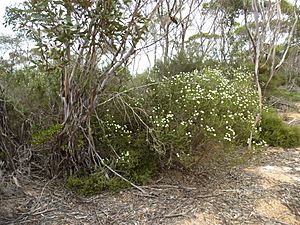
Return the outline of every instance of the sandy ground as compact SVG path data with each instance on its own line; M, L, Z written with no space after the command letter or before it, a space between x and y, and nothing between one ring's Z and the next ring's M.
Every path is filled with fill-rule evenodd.
M295 225L300 224L300 158L300 149L287 150L279 149L269 149L265 154L265 161L259 163L245 168L242 171L244 178L249 179L251 178L256 180L256 184L252 183L252 182L248 185L237 184L239 194L242 203L239 201L234 205L228 194L228 200L224 199L226 203L230 202L231 208L220 209L220 211L215 214L211 213L217 210L203 210L205 211L198 214L196 214L196 219L184 220L176 224L187 224L191 225L212 224L288 224ZM232 216L229 216L226 221L225 214L231 214L235 212L237 217L245 217L241 220L236 219ZM243 215L244 213L248 214L247 216ZM246 205L242 205L244 201Z

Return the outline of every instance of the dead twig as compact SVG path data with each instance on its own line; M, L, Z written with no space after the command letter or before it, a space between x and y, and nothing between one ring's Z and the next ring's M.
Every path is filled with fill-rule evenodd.
M150 185L146 186L143 186L143 188L158 188L173 189L178 189L193 190L197 190L197 188L193 187L180 186L170 185Z
M186 215L190 210L187 212L182 213L167 215L163 217L165 218L169 218L178 217L182 217L186 216Z
M133 195L139 196L139 197L154 198L158 197L158 195L154 193L146 194L133 193Z

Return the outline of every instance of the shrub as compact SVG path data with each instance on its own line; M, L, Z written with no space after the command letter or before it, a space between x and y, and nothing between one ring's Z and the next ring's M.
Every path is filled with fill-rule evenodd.
M278 88L279 87L284 85L285 83L285 78L286 76L279 74L275 74L272 79L269 83L267 87L267 93L269 92L271 93L277 90ZM269 79L270 75L269 68L266 66L262 68L260 68L260 82L263 88L264 88Z
M231 153L234 148L246 146L251 129L252 130L258 108L258 100L250 73L240 70L234 70L226 73L221 70L208 68L201 72L195 71L162 78L156 80L150 76L143 88L133 88L129 91L114 97L109 96L105 106L97 109L97 115L93 120L93 128L96 146L99 154L110 167L131 181L138 184L144 184L154 177L160 166L174 166L178 165L187 167L208 155ZM108 172L111 178L107 179L103 172L95 172L86 177L70 177L68 181L68 187L85 194L93 193L104 190L116 190L120 187L126 187L123 181ZM258 136L257 130L254 135Z
M101 156L107 160L107 164L111 165L111 167L118 171L127 178L130 178L138 183L143 183L151 178L157 172L157 154L151 149L151 145L149 141L147 141L147 130L145 126L139 124L141 121L131 120L137 115L133 115L128 108L122 108L121 110L113 104L111 105L107 105L105 112L102 112L101 117L104 120L95 120L94 125L95 133L95 142ZM132 107L137 104L137 98L134 98L133 103L130 99L124 100ZM144 123L147 123L146 118L143 118ZM123 115L125 110L125 116Z
M105 173L102 169L87 176L69 176L67 180L66 187L71 190L83 195L87 196L88 195L96 194L103 191L107 191L107 190L116 192L126 188L130 187L129 183L111 173L109 178L105 176ZM139 185L143 185L150 181L153 176L155 175L156 165L152 163L149 164L148 162L154 162L151 158L144 157L135 162L138 164L133 166L130 155L126 153L121 156L119 160L106 160L106 162L113 166L115 162L117 165L114 166L114 169L132 182ZM107 170L106 174L109 174Z
M197 71L187 73L183 73L163 79L162 82L148 90L148 101L152 103L150 115L151 124L159 140L163 141L165 150L169 155L170 159L179 159L179 161L189 161L188 158L195 158L195 154L199 154L201 150L214 151L217 147L227 151L233 147L246 145L249 135L254 123L256 114L258 110L258 98L252 81L251 74L242 70L232 70L231 72L225 73L218 69L212 69L208 68L201 72Z
M117 177L108 178L106 177L101 173L94 173L88 176L82 177L80 177L70 176L67 180L66 187L71 190L81 195L87 196L99 193L100 192L107 190L114 191L118 191L123 189L129 187L129 184L126 182Z
M150 154L142 154L138 150L136 151L131 150L131 153L128 152L130 151L122 152L116 158L116 155L111 153L105 160L106 165L107 164L120 174L131 181L139 185L143 185L150 181L156 173L157 169L157 162L154 156ZM106 171L104 166L104 168L99 168L94 172L89 175L85 176L72 176L68 177L66 186L71 190L83 195L90 195L98 193L107 190L116 192L125 188L130 187L130 184L109 171ZM109 175L109 178L106 176Z
M290 102L299 102L300 100L300 93L297 91L291 91L284 89L277 88L277 89L268 94L270 95L273 96L274 96L285 99L286 100Z
M267 142L270 146L279 147L289 148L296 147L300 146L300 128L298 127L291 127L286 124L282 120L274 111L271 110L269 111L264 112L262 119L261 126L261 138Z
M124 177L138 185L143 185L150 181L156 174L158 170L158 159L156 153L151 150L149 142L146 141L147 132L145 127L141 126L137 121L133 120L134 116L128 107L141 106L137 102L139 98L132 98L133 93L130 93L131 97L127 98L122 95L122 101L124 100L128 106L124 108L119 108L118 101L118 97L112 101L108 102L105 106L97 109L97 116L93 117L92 124L95 143L98 153L110 167ZM68 178L67 185L68 188L84 195L94 194L104 190L116 191L128 187L129 184L125 182L114 174L104 168L99 167L95 170L91 169L92 173L87 176L72 176ZM109 180L105 175L109 175Z
M150 70L150 75L157 80L159 80L164 76L170 77L178 74L181 73L191 72L197 69L199 70L205 65L215 64L218 62L212 61L214 60L204 62L203 58L199 56L191 56L185 53L181 52L180 51L177 55L163 62L161 61L156 62L156 63L151 71Z

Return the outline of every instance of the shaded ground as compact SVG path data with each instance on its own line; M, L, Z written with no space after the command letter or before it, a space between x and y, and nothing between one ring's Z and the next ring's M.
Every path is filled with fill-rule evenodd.
M42 182L21 180L18 188L14 181L6 182L5 192L0 193L0 224L196 224L290 224L295 225L300 224L300 149L285 150L281 149L269 149L260 159L243 168L236 168L226 172L201 171L196 175L191 176L187 173L181 172L170 172L166 174L155 184L143 188L147 191L146 195L134 190L127 190L117 194L104 193L90 198L79 198L68 192L55 181Z

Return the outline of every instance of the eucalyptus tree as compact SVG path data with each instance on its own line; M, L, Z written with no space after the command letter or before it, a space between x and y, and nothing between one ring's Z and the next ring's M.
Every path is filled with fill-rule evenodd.
M149 30L148 37L148 45L153 47L154 63L161 61L167 62L168 60L181 52L182 53L186 51L186 42L189 36L193 34L192 30L195 25L195 21L200 19L204 21L204 19L198 12L202 5L205 0L165 0L167 1L162 1L159 9L157 13L153 18L154 22Z
M275 72L279 70L286 58L291 45L291 41L295 31L296 26L298 22L298 16L297 0L295 1L294 6L285 1L268 1L252 0L251 2L245 1L244 8L244 20L247 31L253 50L254 74L254 78L259 98L260 105L256 120L254 127L260 122L263 108L263 92L260 81L260 70L264 65L269 65L269 78L264 87L266 88L275 75ZM277 48L280 44L284 44L285 48L278 61L276 57ZM252 134L250 136L249 146L251 149ZM290 14L288 8L292 8L293 17ZM288 13L285 16L284 13Z
M60 72L60 83L61 113L61 128L58 140L58 145L53 148L55 155L59 157L53 158L54 168L57 173L60 169L61 165L65 165L69 168L78 169L80 164L90 168L94 165L104 164L103 160L95 146L91 121L96 109L103 98L103 92L120 67L126 64L135 53L137 44L143 39L152 18L164 0L157 1L150 5L148 0L97 0L93 1L87 0L46 0L42 1L28 0L18 6L9 8L6 14L6 23L12 25L16 31L22 31L36 43L36 51L40 52L35 62L44 68L50 70L54 68Z

